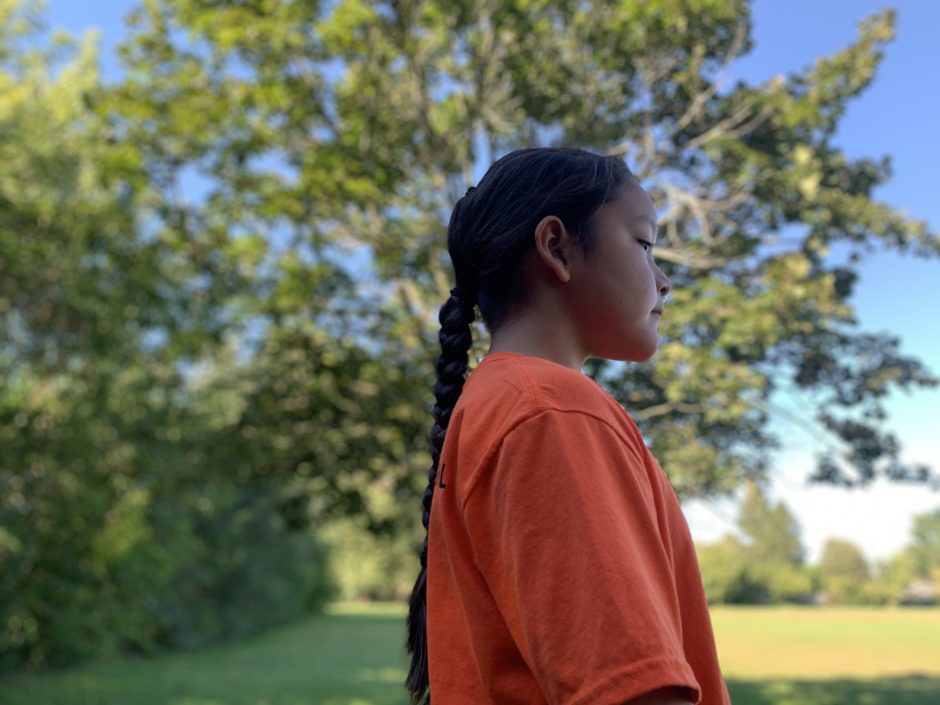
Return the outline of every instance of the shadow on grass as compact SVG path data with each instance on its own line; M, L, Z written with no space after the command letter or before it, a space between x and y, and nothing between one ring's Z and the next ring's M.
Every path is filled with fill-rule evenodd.
M728 679L728 686L734 705L924 705L940 702L940 676L925 676L918 673L907 676L881 677L868 680L857 679L807 680L746 680Z

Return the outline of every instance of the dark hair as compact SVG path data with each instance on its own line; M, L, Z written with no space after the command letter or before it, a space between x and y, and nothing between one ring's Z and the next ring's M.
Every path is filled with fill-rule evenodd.
M620 157L607 157L578 149L556 148L532 148L510 152L493 163L476 187L471 187L455 206L448 225L448 246L457 284L439 312L441 353L436 362L434 424L429 435L432 462L423 499L422 525L428 529L433 491L448 423L464 383L472 341L471 328L478 304L485 324L491 332L499 328L515 308L525 304L526 294L521 264L523 256L534 247L534 229L545 216L556 215L586 252L590 250L591 228L595 214L606 203L614 199L619 185L637 181ZM407 647L412 656L406 683L413 703L430 702L427 648L426 593L428 539L426 534L420 557L421 568L410 599Z

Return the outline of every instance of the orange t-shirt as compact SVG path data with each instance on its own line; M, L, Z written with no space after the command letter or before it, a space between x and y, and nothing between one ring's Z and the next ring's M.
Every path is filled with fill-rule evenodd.
M616 705L666 686L686 687L690 701L710 705L731 703L719 669L711 625L692 539L674 491L627 413L608 393L583 373L543 359L505 351L489 355L471 372L452 415L440 461L429 525L427 610L431 705Z

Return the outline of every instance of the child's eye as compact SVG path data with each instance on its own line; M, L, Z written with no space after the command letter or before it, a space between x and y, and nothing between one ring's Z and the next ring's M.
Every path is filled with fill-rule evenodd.
M649 251L652 249L653 245L651 242L644 240L638 240L642 247L643 245L644 250Z

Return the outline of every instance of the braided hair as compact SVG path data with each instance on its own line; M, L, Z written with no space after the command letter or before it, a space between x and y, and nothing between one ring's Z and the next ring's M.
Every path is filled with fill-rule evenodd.
M476 187L471 187L455 206L448 225L448 248L457 281L439 312L441 353L436 360L435 404L432 411L434 423L428 435L432 462L422 502L422 524L428 530L434 488L448 424L465 382L472 342L471 328L478 305L485 325L491 334L528 302L521 264L524 255L533 248L536 225L547 215L557 215L585 252L590 250L593 217L604 204L614 199L621 184L637 182L621 158L601 156L584 150L561 148L530 148L507 153L491 166ZM407 648L412 657L405 684L415 705L430 705L426 616L428 533L419 556L421 568L409 601Z

